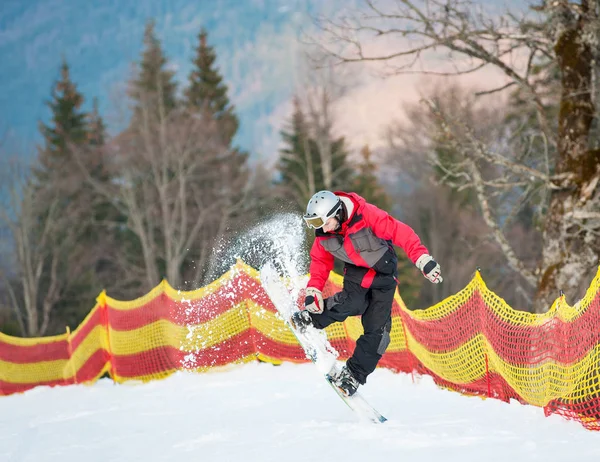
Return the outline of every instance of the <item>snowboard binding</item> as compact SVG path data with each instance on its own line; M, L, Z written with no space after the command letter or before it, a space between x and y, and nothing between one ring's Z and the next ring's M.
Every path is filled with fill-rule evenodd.
M348 368L345 365L340 371L333 370L326 376L328 380L342 392L346 396L353 396L356 392L360 384L354 377Z

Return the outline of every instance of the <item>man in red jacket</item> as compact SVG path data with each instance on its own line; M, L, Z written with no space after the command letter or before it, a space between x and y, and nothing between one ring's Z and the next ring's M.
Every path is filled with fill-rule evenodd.
M410 259L433 284L442 282L439 265L431 256L413 229L371 204L355 193L320 191L313 195L308 204L304 219L308 226L315 229L316 237L311 250L310 279L306 287L305 309L294 314L291 321L298 330L303 331L311 325L321 330L334 322L342 322L349 316L361 315L364 333L357 341L356 348L339 375L330 379L349 397L354 394L360 384L365 384L367 376L373 371L390 342L392 304L397 284L397 256L393 245L401 247ZM333 267L335 257L345 262L343 290L324 300L321 292Z

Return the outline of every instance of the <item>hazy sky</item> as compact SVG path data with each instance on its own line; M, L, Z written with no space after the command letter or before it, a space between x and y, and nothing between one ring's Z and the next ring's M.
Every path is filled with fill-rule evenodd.
M0 137L8 134L9 144L32 147L39 141L38 121L48 122L50 112L45 103L58 76L61 56L65 57L71 66L72 78L87 100L85 108L89 110L93 98L98 97L101 112L113 134L128 120L124 85L131 74L132 63L140 59L144 26L148 18L156 18L156 31L179 81L185 85L200 28L205 27L209 33L209 43L216 48L219 66L229 86L231 99L241 120L241 126L236 141L256 158L272 158L277 151L280 130L289 115L291 98L298 83L303 79L300 36L311 29L310 14L331 12L355 4L361 4L361 0L147 0L0 0ZM381 141L381 133L393 118L400 115L402 102L416 100L414 88L420 79L374 79L351 92L339 104L338 132L349 136L352 144L358 146L367 142L375 144ZM481 3L492 5L500 2L488 0Z

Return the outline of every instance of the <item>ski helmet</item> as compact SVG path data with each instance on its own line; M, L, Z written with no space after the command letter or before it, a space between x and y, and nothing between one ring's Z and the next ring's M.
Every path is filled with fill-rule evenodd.
M329 218L334 217L341 207L342 203L340 198L330 191L324 190L314 194L308 202L306 212L303 217L308 227L311 227L317 229L323 227Z

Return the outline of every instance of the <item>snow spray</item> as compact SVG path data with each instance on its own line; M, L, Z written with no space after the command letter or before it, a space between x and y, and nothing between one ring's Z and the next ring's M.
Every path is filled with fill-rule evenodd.
M292 296L296 297L306 284L305 278L301 277L308 272L308 256L305 248L306 242L304 224L300 216L290 213L277 214L265 222L254 227L235 238L221 241L213 252L207 280L213 281L233 267L238 259L258 270L268 262L272 263L280 275L285 278ZM183 369L194 369L207 364L198 357L205 354L207 346L215 344L215 339L221 335L206 329L205 321L214 318L217 311L222 312L224 303L231 303L231 309L239 302L236 292L247 288L241 287L235 271L231 271L229 281L223 281L217 299L210 294L199 300L182 301L186 306L184 315L188 325L188 333L180 349L189 352L182 362ZM246 310L245 305L239 310Z
M295 278L301 274L306 274L308 261L305 249L305 226L301 217L291 213L281 213L245 232L240 236L222 242L214 249L206 280L209 282L216 279L219 275L224 273L239 259L258 270L268 261L272 262L284 278Z

